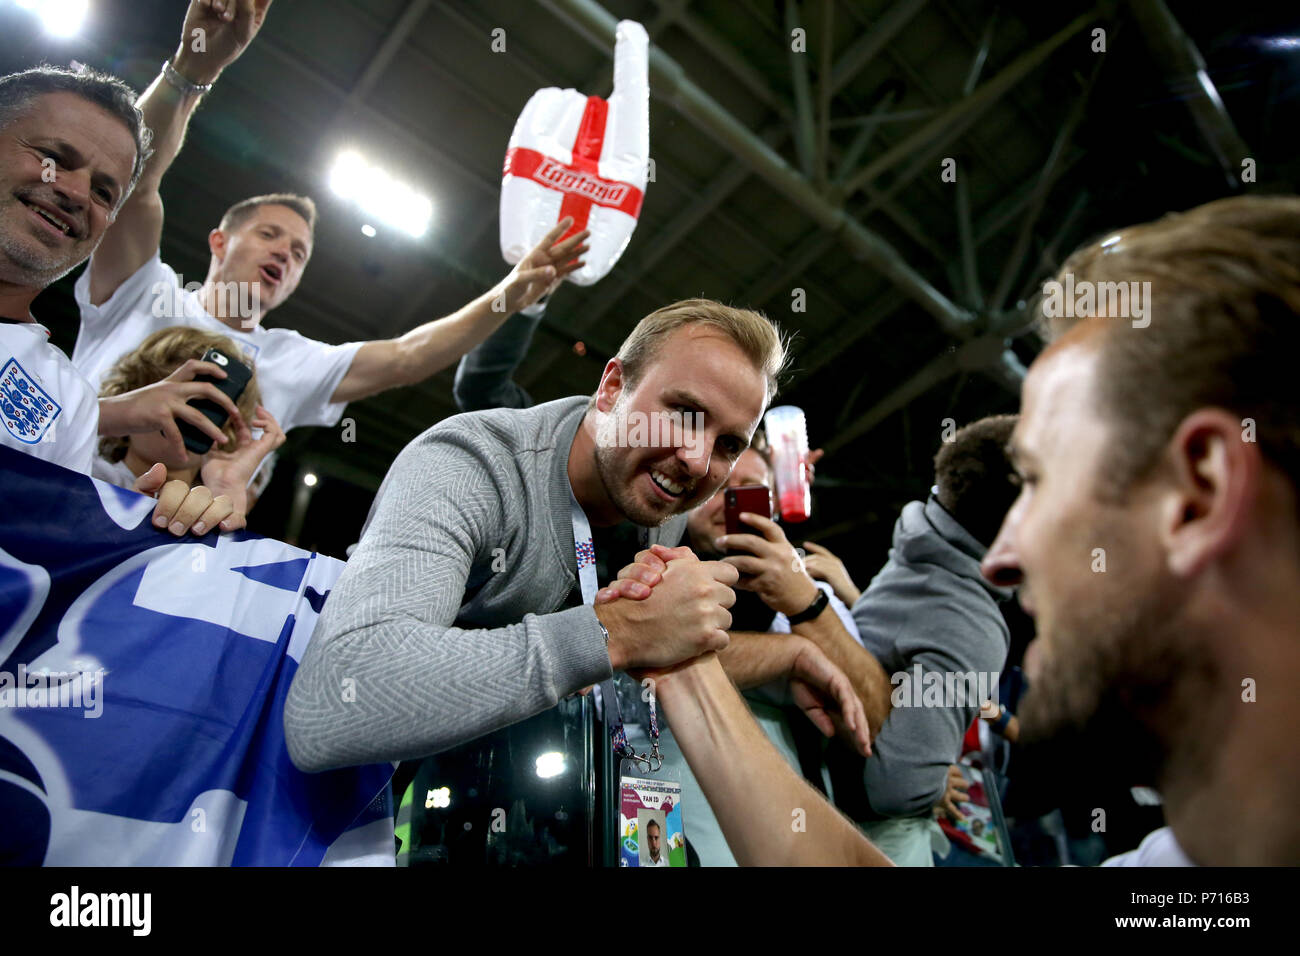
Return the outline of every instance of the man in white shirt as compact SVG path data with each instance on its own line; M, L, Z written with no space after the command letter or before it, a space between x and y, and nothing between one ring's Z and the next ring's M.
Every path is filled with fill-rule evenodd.
M1020 587L1021 604L1035 619L1039 652L1019 714L1022 740L1042 739L1065 727L1081 728L1121 783L1152 781L1162 796L1168 824L1117 864L1300 865L1300 822L1295 813L1295 787L1300 759L1300 548L1300 402L1293 378L1300 325L1300 198L1239 196L1115 232L1075 252L1044 290L1043 313L1060 336L1031 366L1010 450L1024 486L984 560L983 574L995 584ZM1067 287L1077 299L1061 309L1060 292Z
M98 422L94 391L59 350L48 343L49 334L30 314L31 303L42 290L85 260L99 244L141 172L148 136L132 103L133 92L114 78L87 70L78 73L42 68L0 78L0 319L0 337L3 341L4 431L0 440L51 461L88 473ZM105 415L124 434L149 430L168 400L159 400L146 412L139 391L112 403ZM225 397L212 386L192 382L187 392L220 401ZM178 390L170 387L149 393L155 398Z
M1020 603L1036 620L1038 651L1019 716L1022 740L1041 739L1072 725L1100 744L1108 773L1156 780L1169 823L1111 865L1300 865L1300 822L1295 813L1300 685L1300 403L1293 380L1300 316L1300 197L1239 196L1122 230L1077 250L1044 289L1043 314L1061 334L1031 365L1009 451L1022 487L981 567L992 584L1020 588ZM694 767L738 861L761 863L870 861L874 848L843 830L791 842L789 820L755 795L782 761L752 724L738 718L743 707L713 654L667 671L649 672L681 749ZM792 797L798 790L787 776L779 785ZM1061 292L1076 296L1063 308Z
M223 439L220 430L187 402L194 397L212 398L232 412L240 437L249 434L232 402L212 384L192 381L202 371L225 377L218 367L193 361L161 382L97 403L94 388L48 340L50 333L31 316L30 305L41 291L87 258L98 245L141 173L148 135L133 104L134 92L114 78L88 70L73 72L46 67L0 77L0 425L0 443L89 475L99 434L135 434L160 430L180 436L175 419L189 420L216 439ZM221 522L226 530L243 523L229 497L200 486L193 489L166 482L166 469L157 464L138 481L136 491L159 494L154 519L182 534L203 515L209 528Z
M29 308L38 293L90 256L136 176L143 142L139 119L131 110L131 91L107 77L51 73L36 76L12 75L0 79L0 320L0 442L49 461L88 474L97 439L98 409L94 391L60 350L49 343L49 331L33 319Z
M581 264L586 230L552 246L570 223L564 220L497 285L451 315L419 326L399 338L331 345L312 340L286 328L264 329L261 320L294 293L311 256L316 213L312 200L289 194L258 196L235 203L209 235L210 267L201 289L184 290L176 273L159 259L159 245L165 217L158 186L179 151L193 110L224 68L239 57L261 28L270 0L260 0L217 12L208 0L193 0L187 10L180 47L137 103L154 135L153 151L138 185L75 286L82 322L72 361L96 387L116 360L153 332L170 325L190 325L231 336L255 362L265 405L286 432L299 426L336 424L346 404L398 386L418 383L452 364L491 333L514 312L531 304ZM200 51L189 41L198 31L206 38Z

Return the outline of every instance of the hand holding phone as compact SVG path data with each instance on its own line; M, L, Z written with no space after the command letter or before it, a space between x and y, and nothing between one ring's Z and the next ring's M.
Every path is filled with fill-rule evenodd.
M771 500L770 491L765 485L749 485L724 488L724 518L727 535L738 534L758 534L756 529L740 520L739 515L744 512L757 514L767 518L771 518ZM745 552L728 549L726 553L729 556L748 554Z
M201 361L213 363L226 371L226 379L218 379L209 375L197 375L194 380L211 383L236 403L249 383L253 374L251 368L238 360L214 348L204 354ZM196 454L206 454L214 445L213 439L188 422L177 422L186 448ZM225 409L209 399L192 399L187 403L198 410L219 428L224 427L229 417Z

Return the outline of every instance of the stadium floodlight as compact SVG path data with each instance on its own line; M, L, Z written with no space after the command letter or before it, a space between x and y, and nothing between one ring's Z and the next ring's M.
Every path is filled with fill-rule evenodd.
M433 201L409 185L401 181L354 150L344 150L337 155L329 175L329 186L337 196L355 203L367 214L415 238L420 238L428 231L433 215Z
M31 11L39 17L46 32L54 36L66 38L76 35L84 22L89 10L89 0L17 0L17 7Z

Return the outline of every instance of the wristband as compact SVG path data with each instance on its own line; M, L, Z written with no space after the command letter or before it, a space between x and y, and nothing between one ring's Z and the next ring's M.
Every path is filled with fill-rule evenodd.
M162 75L167 82L184 95L190 95L201 96L211 91L213 84L195 84L174 68L169 59L162 64Z
M1000 707L1000 712L998 717L991 722L991 729L1002 735L1012 716L1011 712L1006 707Z
M791 626L810 620L818 616L829 605L829 595L825 590L818 588L816 597L813 601L804 611L788 617L788 621Z

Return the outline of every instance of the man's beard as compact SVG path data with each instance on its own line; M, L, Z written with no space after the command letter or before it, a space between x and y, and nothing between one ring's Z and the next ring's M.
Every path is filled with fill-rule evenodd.
M40 255L33 256L29 247L21 241L8 235L5 230L0 229L0 279L24 288L43 289L69 274L85 258L78 258L74 261L51 262L48 257Z
M1213 669L1203 646L1178 613L1185 599L1167 578L1125 587L1122 593L1109 595L1058 623L1045 650L1039 671L1018 711L1024 743L1031 744L1062 735L1076 741L1130 785L1157 785L1176 750L1185 757L1189 740L1204 739L1196 713L1196 701L1213 680Z
M675 515L676 511L667 512L653 511L643 506L631 484L638 472L633 472L628 481L621 480L618 474L621 448L597 446L593 451L597 474L605 490L607 496L621 515L636 525L649 528L658 527Z
M698 499L700 484L688 477L670 476L688 485L688 490L674 508L664 503L670 510L653 510L645 507L633 487L641 469L639 464L624 481L619 474L629 450L618 446L619 426L626 413L626 391L621 393L613 408L597 423L593 454L597 474L609 499L622 516L636 525L649 528L658 527L671 518L701 504L704 499Z

